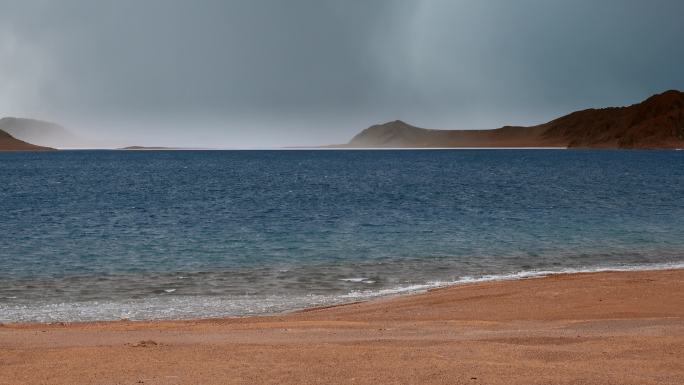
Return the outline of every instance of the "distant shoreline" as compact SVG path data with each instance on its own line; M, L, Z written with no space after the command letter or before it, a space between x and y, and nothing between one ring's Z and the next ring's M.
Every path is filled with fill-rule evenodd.
M289 146L285 148L320 149L544 149L567 148L594 149L680 149L684 147L684 93L677 90L669 90L649 97L638 103L623 107L593 108L573 112L545 123L532 126L507 126L491 129L430 129L418 127L399 120L373 125L359 132L348 143L313 146ZM7 117L0 120L0 150L25 149L41 149L31 143L39 143L53 147L79 146L84 144L58 124L31 119ZM135 145L116 149L129 151L200 150L195 148ZM50 141L41 140L41 135L49 134L57 139Z
M684 151L684 148L594 148L572 147L283 147L281 148L152 148L136 149L114 148L69 148L42 150L0 150L0 153L48 153L74 151L92 151L133 152L137 151L141 152L186 151L292 151L423 151L427 150L442 151L449 150L460 151L483 150L557 150L580 151L624 151L628 152L635 151Z

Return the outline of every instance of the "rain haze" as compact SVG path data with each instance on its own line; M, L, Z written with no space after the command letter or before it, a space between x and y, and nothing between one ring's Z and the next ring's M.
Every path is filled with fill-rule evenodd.
M68 1L0 0L0 116L30 117L60 123L73 132L108 146L135 145L236 148L307 146L347 142L355 133L369 125L399 118L421 127L464 129L537 124L578 109L634 103L663 90L684 87L684 51L682 47L684 2L676 0L636 1L624 0L522 1L326 1L320 0L258 1Z

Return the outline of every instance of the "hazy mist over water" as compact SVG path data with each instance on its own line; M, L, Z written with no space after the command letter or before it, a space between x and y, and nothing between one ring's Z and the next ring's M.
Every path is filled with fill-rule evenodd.
M33 117L61 123L78 135L110 147L132 145L233 148L270 147L343 143L367 125L398 119L429 128L494 128L507 124L536 124L581 108L630 104L667 89L684 88L684 75L677 64L684 60L682 46L684 3L675 0L621 1L451 1L441 0L356 2L319 0L267 1L88 1L2 0L0 4L0 116Z

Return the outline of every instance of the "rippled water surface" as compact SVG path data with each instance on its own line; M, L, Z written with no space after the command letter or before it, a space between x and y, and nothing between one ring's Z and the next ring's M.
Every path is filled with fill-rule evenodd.
M71 151L36 153L0 153L0 322L137 318L158 318L258 314L413 290L443 283L515 274L574 269L663 267L680 265L684 260L684 151L463 150L303 151Z

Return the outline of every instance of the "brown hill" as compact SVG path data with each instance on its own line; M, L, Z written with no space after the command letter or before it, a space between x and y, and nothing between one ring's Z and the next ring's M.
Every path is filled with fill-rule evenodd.
M51 150L51 148L34 145L17 139L12 136L4 131L0 130L0 151L28 151L47 150Z
M618 107L599 109L589 109L570 114L543 125L545 131L543 135L547 138L561 138L567 141L569 147L638 148L679 148L684 147L684 93L673 90L655 95L640 103L625 107Z
M0 118L0 129L8 133L17 139L42 146L46 146L58 148L69 148L88 147L91 145L88 141L78 137L63 127L55 123L34 119L10 117Z
M439 130L419 128L398 120L383 124L371 126L354 137L345 147L428 147L565 147L565 142L542 137L544 130L538 127L512 127L508 126L491 130Z
M340 147L573 147L598 148L684 148L684 93L672 90L651 97L640 103L625 107L616 107L600 109L589 109L572 113L544 124L528 127L507 126L491 130L434 130L415 127L399 120L369 127L357 135L347 144Z

